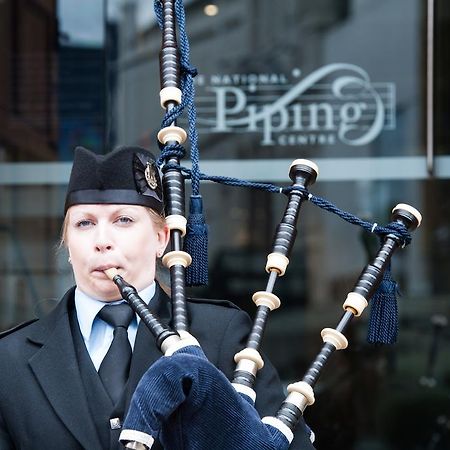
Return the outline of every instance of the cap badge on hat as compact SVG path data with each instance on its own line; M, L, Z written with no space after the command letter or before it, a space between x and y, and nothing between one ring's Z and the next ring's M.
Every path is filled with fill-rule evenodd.
M149 195L158 198L162 201L162 188L158 168L154 160L142 153L134 153L133 162L133 168L136 185L138 192L143 195Z
M158 184L155 165L150 163L150 161L147 161L146 167L144 172L145 178L149 187L154 190L158 187Z

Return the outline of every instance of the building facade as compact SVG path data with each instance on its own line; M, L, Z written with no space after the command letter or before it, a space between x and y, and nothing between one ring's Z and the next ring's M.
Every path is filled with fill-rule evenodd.
M409 203L423 212L423 225L414 233L412 244L397 252L392 261L392 272L399 285L399 338L395 347L371 347L365 340L369 313L354 321L349 331L349 348L333 357L318 384L316 404L307 410L305 417L317 434L317 449L376 450L449 448L450 434L449 306L450 302L450 134L447 122L450 112L448 37L450 8L444 0L368 0L204 1L185 1L192 64L199 70L195 81L201 160L201 172L287 187L289 166L293 159L306 158L317 162L320 173L310 192L369 222L388 223L391 209L398 203ZM0 256L0 329L4 329L48 311L73 282L64 249L58 248L65 190L75 145L81 145L102 154L122 144L140 144L158 153L156 137L164 113L159 104L159 56L161 36L150 0L4 0L0 2ZM263 347L278 369L285 384L301 378L321 346L320 329L335 326L341 315L343 301L378 244L376 237L307 202L301 209L297 237L286 274L278 281L274 292L282 299L282 307L271 314ZM191 295L230 299L253 315L252 293L264 289L268 278L264 268L275 230L286 206L286 196L205 181L201 187L209 230L209 286L192 289Z

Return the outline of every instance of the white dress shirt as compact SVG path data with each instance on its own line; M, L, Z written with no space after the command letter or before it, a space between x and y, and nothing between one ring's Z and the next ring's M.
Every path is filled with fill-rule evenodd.
M113 336L113 327L97 317L98 312L107 304L113 305L121 303L125 300L119 300L112 302L106 302L95 299L82 292L78 287L75 290L75 304L79 326L88 352L97 371L112 342ZM135 341L140 318L136 314L128 328L128 338L133 349ZM151 285L139 292L139 295L147 305L154 295L156 287L154 281Z

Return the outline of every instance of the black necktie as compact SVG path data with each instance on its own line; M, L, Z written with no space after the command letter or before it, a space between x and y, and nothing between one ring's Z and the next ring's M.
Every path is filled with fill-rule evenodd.
M98 372L101 379L114 404L116 404L122 393L128 377L132 352L131 346L128 339L127 329L135 314L127 303L123 303L118 305L108 305L103 307L98 314L98 317L114 327L114 336L111 345L100 366Z

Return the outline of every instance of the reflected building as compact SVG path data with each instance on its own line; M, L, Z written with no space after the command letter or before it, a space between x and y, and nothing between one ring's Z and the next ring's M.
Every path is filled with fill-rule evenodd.
M18 1L6 0L0 3L1 38L0 43L0 121L2 125L0 129L1 161L54 161L57 151L58 127L57 104L57 74L58 62L56 49L57 39L56 0L16 0Z
M436 315L448 316L450 255L448 116L448 2L436 0L435 19L434 173L428 174L426 164L427 96L427 2L416 0L288 0L281 2L262 0L205 2L190 0L185 2L192 63L200 71L195 80L202 172L287 186L290 161L303 157L318 162L320 175L309 191L368 221L388 222L391 207L400 202L411 203L423 212L423 226L414 234L412 245L394 255L392 269L402 292L399 305L401 329L397 348L371 348L364 342L369 311L349 329L350 348L334 357L317 387L317 403L306 416L318 436L317 449L358 449L447 448L448 432L437 424L449 391L448 327L442 332L433 361L436 327L430 319ZM159 153L156 137L164 113L159 104L159 54L162 38L150 2L142 0L0 0L0 166L0 274L0 325L3 329L44 312L73 282L65 251L56 251L73 146L82 145L102 153L120 144L139 144ZM271 314L263 347L287 383L302 376L321 344L319 330L338 323L343 300L379 242L377 238L306 202L300 213L297 238L286 274L276 282L275 290L283 306ZM201 187L209 230L210 286L191 290L191 295L230 299L253 315L252 293L266 287L265 265L275 230L286 207L286 196L206 182ZM425 375L435 380L435 388L429 389L417 382Z
M0 6L0 161L5 162L55 161L58 153L58 70L56 0L17 1L5 0ZM52 275L55 270L53 250L48 244L53 240L59 226L59 219L53 214L47 215L53 208L55 197L51 189L46 186L35 186L33 193L18 180L18 185L0 188L0 245L2 249L0 259L0 284L4 287L0 306L1 323L4 328L13 324L22 318L33 316L39 309L43 295L48 298L45 287L53 288ZM30 171L28 178L34 176Z

